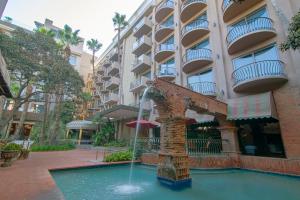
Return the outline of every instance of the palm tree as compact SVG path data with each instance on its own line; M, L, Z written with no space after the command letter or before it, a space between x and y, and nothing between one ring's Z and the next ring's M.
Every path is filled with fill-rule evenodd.
M118 58L118 62L120 66L121 64L121 51L120 36L121 32L128 24L128 22L126 20L126 15L122 15L117 12L116 11L115 15L112 20L113 20L113 24L117 33L117 42ZM122 103L123 95L123 88L121 83L120 85L120 89L119 94L120 92L121 101ZM120 77L122 77L123 73L123 68L121 68L120 71Z
M90 39L92 40L87 41L87 45L89 50L91 50L93 55L92 56L92 61L93 73L93 77L95 77L95 68L94 70L95 66L94 67L95 63L95 53L99 51L102 46L102 44L97 41L99 40L95 39Z

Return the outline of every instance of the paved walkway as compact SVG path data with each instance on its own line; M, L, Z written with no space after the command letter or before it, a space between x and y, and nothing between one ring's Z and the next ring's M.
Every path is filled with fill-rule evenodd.
M57 187L48 170L51 169L70 168L74 167L99 165L105 163L93 162L90 160L95 160L96 150L88 150L78 149L76 150L61 152L51 152L31 153L29 159L25 160L16 160L11 167L5 168L0 168L0 199L3 200L59 200L63 199L63 195ZM99 159L103 157L101 153L99 153Z

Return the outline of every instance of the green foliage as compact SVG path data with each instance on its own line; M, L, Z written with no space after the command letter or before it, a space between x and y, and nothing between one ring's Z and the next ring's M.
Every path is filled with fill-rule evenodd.
M8 143L10 144L6 144L2 149L4 151L21 151L22 147L23 146L13 143Z
M114 138L115 129L113 123L109 122L105 122L107 123L103 123L99 126L101 126L100 132L99 130L93 137L93 142L94 146L100 146L108 143L112 141Z
M67 102L63 102L61 114L61 122L64 124L66 124L72 121L73 120L76 108L76 106L74 102L72 101L65 101Z
M34 145L31 147L31 151L34 152L38 152L55 151L66 151L75 149L75 145L70 143L69 144L59 145Z
M114 162L127 161L131 161L132 159L132 152L130 151L122 151L124 152L119 152L113 153L109 155L104 158L104 162Z
M282 51L287 51L285 50L291 49L296 50L300 48L300 10L292 19L292 21L289 26L287 41L283 43L282 43L280 47Z
M96 39L92 39L88 41L87 40L87 45L89 50L90 50L94 53L98 51L99 51L102 46L102 44Z
M109 142L103 145L106 147L126 147L127 145L128 144L124 141L113 141Z

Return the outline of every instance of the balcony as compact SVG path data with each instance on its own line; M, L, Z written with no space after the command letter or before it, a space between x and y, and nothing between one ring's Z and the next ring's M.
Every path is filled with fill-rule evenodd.
M111 77L108 73L108 72L110 69L111 68L107 68L104 72L103 77L102 75L102 80L106 81L110 79Z
M265 60L263 61L255 62L241 67L237 69L233 72L232 77L234 83L233 86L233 90L236 92L244 92L248 93L255 92L261 92L273 90L280 87L282 85L288 80L285 70L284 63L279 60Z
M223 0L222 7L223 14L223 18L224 22L227 22L233 19L245 11L252 7L256 4L264 0L245 0L242 2L237 2L237 3L230 0Z
M182 30L182 39L181 41L183 46L185 46L185 47L190 45L204 36L209 33L208 24L209 24L207 20L196 20L186 25Z
M104 74L104 70L103 67L100 67L99 69L98 67L97 74L102 75Z
M260 17L245 22L245 24L237 26L233 26L231 30L228 32L226 40L227 41L228 49L228 53L233 54L251 47L269 39L277 35L276 34L274 27L273 29L273 22L270 18Z
M119 63L117 62L116 62L112 63L112 64L108 71L108 75L113 76L117 75L119 73L120 67Z
M118 61L118 50L119 49L115 48L111 51L109 58L110 56L110 60L113 61Z
M156 62L161 62L167 58L171 56L175 53L175 45L173 44L160 44L158 47L155 55L154 58Z
M133 67L131 71L134 73L141 73L146 71L150 69L151 69L151 59L150 57L146 55L141 55L143 56L138 57L135 61L133 65Z
M183 60L183 70L185 73L189 73L202 68L212 63L213 62L212 57L212 52L210 49L200 48L202 49L192 50L188 50L186 54L184 55Z
M103 63L103 67L109 67L111 64L112 63L108 60L105 60Z
M134 81L130 84L130 92L132 92L136 93L140 92L145 88L147 87L147 81L149 81L149 78L143 76L139 79Z
M117 103L119 99L119 95L117 94L111 93L107 95L105 95L103 99L104 99L104 104L115 104Z
M181 8L181 12L180 17L182 22L185 23L194 16L202 11L207 5L206 0L185 0L182 4Z
M168 36L173 32L174 32L174 24L171 24L167 25L159 25L158 24L157 29L155 33L155 40L158 42L160 42Z
M164 1L159 5L158 6L156 10L155 17L156 22L159 23L160 23L168 16L174 11L174 1L170 0L166 0Z
M137 56L139 56L146 53L150 50L151 50L152 44L151 38L147 36L144 36L141 38L133 44L133 52L131 52Z
M109 81L107 81L106 89L108 90L112 90L117 88L118 86L119 88L120 80L120 79L116 77L112 77Z
M205 95L215 97L217 93L216 86L217 85L213 82L198 82L196 83L190 84L189 83L188 88L195 92Z
M96 85L98 86L102 86L103 84L103 82L101 78L99 76L96 80Z
M152 22L146 17L144 17L135 27L133 30L133 33L134 37L139 38L144 35L147 35L152 29Z
M168 81L171 81L175 79L176 77L176 71L175 64L170 64L172 65L169 65L165 67L166 66L162 67L161 67L160 71L158 73L158 77Z

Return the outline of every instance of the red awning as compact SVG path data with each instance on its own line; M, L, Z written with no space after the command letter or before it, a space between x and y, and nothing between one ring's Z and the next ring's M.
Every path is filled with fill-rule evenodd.
M141 127L144 128L154 128L158 126L158 125L153 122L152 122L145 120L139 120L141 121L136 120L131 122L130 122L126 124L127 126L132 128L136 128L138 122L139 122Z

